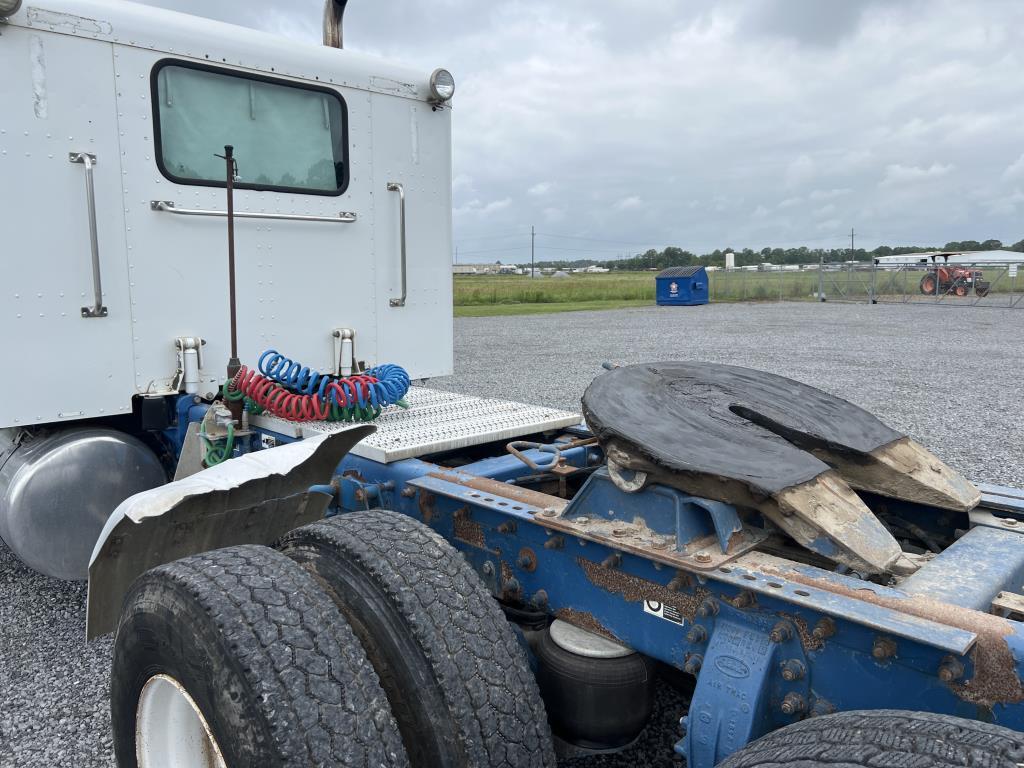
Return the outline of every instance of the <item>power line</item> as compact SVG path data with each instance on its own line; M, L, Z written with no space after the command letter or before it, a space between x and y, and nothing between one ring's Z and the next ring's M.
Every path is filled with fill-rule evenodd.
M489 240L502 239L514 237L524 237L526 233L524 232L513 232L514 233L484 236L479 236L458 238L454 241L459 242L482 240Z
M580 240L596 242L611 243L626 245L644 245L650 241L625 241L606 238L597 238L581 236L575 236L559 234L538 232L537 235L556 238Z
M487 253L503 253L518 252L528 250L528 246L522 246L516 247L491 249L475 250L471 251L459 250L459 256L473 255Z
M561 251L569 251L591 253L614 253L619 254L622 250L615 250L591 248L580 248L562 247L542 245L537 245L538 250Z

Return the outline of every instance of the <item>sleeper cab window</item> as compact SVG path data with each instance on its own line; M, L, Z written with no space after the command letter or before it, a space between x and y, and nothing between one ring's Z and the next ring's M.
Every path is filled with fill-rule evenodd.
M344 102L336 92L326 89L173 61L158 62L152 78L157 163L163 175L175 183L225 187L225 178L224 145L232 145L238 168L237 188L323 195L340 195L348 184L347 116Z

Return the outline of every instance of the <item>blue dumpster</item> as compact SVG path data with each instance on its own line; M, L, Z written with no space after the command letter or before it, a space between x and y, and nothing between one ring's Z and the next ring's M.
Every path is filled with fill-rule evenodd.
M708 275L704 266L680 266L665 269L656 276L656 304L661 305L677 305L688 306L705 304L709 303Z

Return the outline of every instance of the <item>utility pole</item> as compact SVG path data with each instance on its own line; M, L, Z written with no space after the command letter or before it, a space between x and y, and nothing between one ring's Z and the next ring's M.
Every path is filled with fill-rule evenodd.
M458 264L458 246L456 246L455 251L455 264Z
M855 247L854 242L855 235L854 228L851 228L850 237L851 242L850 257L852 261L855 257L854 256Z
M531 225L531 277L535 277L535 255L534 251L535 237L535 232L534 225Z

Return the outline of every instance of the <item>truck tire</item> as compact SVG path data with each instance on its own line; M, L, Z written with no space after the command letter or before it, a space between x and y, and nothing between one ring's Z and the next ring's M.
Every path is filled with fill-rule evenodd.
M402 514L381 510L348 513L292 531L278 544L283 552L311 571L331 595L361 641L389 699L413 767L519 768L555 766L551 736L545 710L524 652L500 608L460 553L427 526Z
M120 767L196 765L217 766L408 766L408 761L385 696L356 638L329 598L321 592L313 578L295 563L270 548L246 545L199 554L152 569L137 579L128 593L115 640L111 686L111 706L115 754Z
M895 710L869 710L844 712L810 719L779 729L744 747L719 764L719 768L874 768L882 766L925 766L939 768L946 766L985 766L989 768L1014 768L1024 761L1024 735L1008 728L946 715Z

